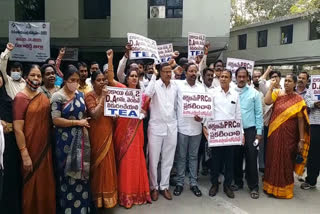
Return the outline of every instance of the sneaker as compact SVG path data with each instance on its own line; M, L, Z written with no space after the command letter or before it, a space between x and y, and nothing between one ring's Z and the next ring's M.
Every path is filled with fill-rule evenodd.
M307 190L312 189L316 187L315 185L310 185L309 183L305 182L301 184L300 188L304 190Z

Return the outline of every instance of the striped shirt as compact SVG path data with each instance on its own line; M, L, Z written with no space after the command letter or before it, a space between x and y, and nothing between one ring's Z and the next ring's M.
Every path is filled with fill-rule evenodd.
M320 108L315 107L315 105L313 105L317 102L320 102L320 101L316 101L312 100L312 97L311 90L309 89L304 97L307 105L310 109L309 120L311 125L320 125Z

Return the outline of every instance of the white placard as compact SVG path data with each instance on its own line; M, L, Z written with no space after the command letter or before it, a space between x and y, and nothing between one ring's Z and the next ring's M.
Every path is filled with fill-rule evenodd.
M11 55L11 60L17 61L38 62L43 62L50 57L50 23L44 22L17 22L9 21L9 41L15 45L15 47Z
M198 116L202 118L207 117L212 117L213 113L213 97L208 94L204 93L203 93L184 92L182 96L182 107L183 105L182 113L183 117L191 117Z
M243 59L231 58L227 58L226 68L232 71L233 77L235 77L235 73L238 68L241 67L245 67L247 69L251 76L252 76L254 68L254 66L255 62L253 61Z
M128 41L132 46L132 51L131 49L129 58L132 59L154 59L156 63L160 63L160 58L158 53L158 49L156 41L140 35L132 33L127 33Z
M62 60L67 61L78 61L78 57L79 49L77 48L69 48L67 47L65 51L65 53Z
M223 121L221 120L217 121L209 120L207 124L208 136L208 143L209 147L225 146L242 145L242 136L243 138L242 131L241 120L227 120Z
M205 54L204 53L204 48L206 41L206 37L204 34L194 33L188 33L188 60L190 61L194 60L195 62L196 56Z
M168 43L170 44L158 45L158 50L159 56L160 58L162 63L164 62L168 62L171 58L173 51L173 45L172 43Z
M121 88L111 87L107 87L108 91L108 95L106 95L106 100L104 108L104 115L107 116L117 116L129 118L139 118L140 113L141 109L141 102L142 94L140 89Z
M320 101L320 75L312 75L311 78L310 88L312 96L312 100L316 101Z

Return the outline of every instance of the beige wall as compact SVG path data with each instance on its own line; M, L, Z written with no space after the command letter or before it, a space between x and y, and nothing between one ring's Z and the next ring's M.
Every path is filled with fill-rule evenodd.
M45 16L46 22L50 22L51 26L51 38L75 38L79 37L79 0L45 0Z
M13 0L0 0L0 37L8 37L8 21L15 21L15 1Z
M319 56L320 40L309 40L309 22L307 19L303 19L299 18L301 19L296 19L273 24L246 29L233 32L231 32L230 37L230 42L228 51L225 52L225 58L230 57L247 59L257 61L266 60L271 61L275 59L280 59L300 57L304 57ZM281 35L281 27L284 26L288 25L293 24L293 44L280 45ZM258 45L257 40L258 39L257 32L262 30L268 30L268 42L267 47L258 48L257 45ZM238 35L242 34L247 34L247 50L238 50Z
M183 23L182 36L187 38L188 32L193 32L206 34L207 37L229 37L230 27L231 0L183 0Z
M148 36L148 21L147 23L148 17L147 9L148 5L148 0L111 0L111 38L126 38L128 32L133 33L137 33L141 35Z

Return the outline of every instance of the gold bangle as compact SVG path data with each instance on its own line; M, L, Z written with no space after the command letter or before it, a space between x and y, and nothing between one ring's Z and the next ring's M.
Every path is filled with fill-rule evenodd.
M72 119L71 121L71 125L72 127L74 123Z

